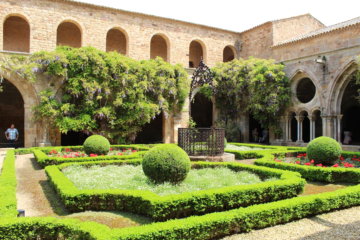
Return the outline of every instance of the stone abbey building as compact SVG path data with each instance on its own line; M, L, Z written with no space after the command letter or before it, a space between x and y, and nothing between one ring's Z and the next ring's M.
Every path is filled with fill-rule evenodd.
M218 62L229 61L235 58L247 58L251 56L259 58L271 58L286 65L286 72L291 81L291 86L293 94L292 105L282 117L283 136L277 140L270 132L270 143L301 145L320 135L330 136L343 143L345 136L351 136L351 145L360 145L360 105L355 98L358 94L354 84L354 73L357 69L355 61L360 52L360 17L327 27L309 14L274 21L270 21L242 32L236 32L165 18L66 0L1 0L0 5L0 51L4 54L29 54L41 50L54 50L57 45L67 45L75 47L92 46L105 51L116 51L135 59L149 59L158 56L173 64L179 63L187 67L190 75L202 57L207 65L213 66ZM22 145L28 147L49 142L44 127L33 121L32 107L38 102L39 93L48 86L41 81L32 83L11 72L2 71L1 78L4 91L0 95L0 131L4 132L11 123L15 123L20 132ZM190 115L195 119L200 127L209 127L216 119L216 110L213 103L195 94L191 114L187 105L180 114L161 114L139 134L138 141L152 141L177 142L177 128L186 126ZM239 141L253 141L252 130L259 127L249 114L241 114L239 125L240 132ZM53 134L50 139L52 144L75 144L81 136L74 132L67 135ZM0 134L0 143L5 141L3 134ZM146 139L150 135L154 139Z

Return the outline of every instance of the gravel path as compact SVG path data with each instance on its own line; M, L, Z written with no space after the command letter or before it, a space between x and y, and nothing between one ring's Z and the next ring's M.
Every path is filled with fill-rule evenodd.
M16 194L17 198L18 209L25 209L25 216L53 216L62 215L62 208L60 205L56 205L56 203L61 204L57 201L51 201L56 206L52 206L49 200L53 194L49 194L53 191L47 180L47 177L44 170L40 168L34 159L32 154L28 154L26 155L21 155L17 156L16 162L17 190Z
M249 233L233 235L222 239L225 240L297 240L360 240L360 206L329 213L310 218L307 218L286 224L253 231Z

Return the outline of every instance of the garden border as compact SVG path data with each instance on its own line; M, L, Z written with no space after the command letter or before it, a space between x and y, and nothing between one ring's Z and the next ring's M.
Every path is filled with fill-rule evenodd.
M279 180L246 185L242 185L177 194L162 196L156 194L149 191L125 190L79 190L74 185L60 170L70 165L107 165L114 164L118 165L127 164L140 164L140 160L129 160L127 161L108 161L76 163L48 166L45 169L50 181L59 195L67 209L72 212L88 210L110 210L125 211L143 215L150 217L155 220L160 221L176 218L180 218L195 215L200 215L216 211L220 211L278 200L297 196L303 189L305 182L300 176L300 174L286 171L258 166L253 166L236 163L195 162L191 164L195 168L213 167L224 166L234 170L245 170L258 174L262 177L272 177L276 176L280 178Z

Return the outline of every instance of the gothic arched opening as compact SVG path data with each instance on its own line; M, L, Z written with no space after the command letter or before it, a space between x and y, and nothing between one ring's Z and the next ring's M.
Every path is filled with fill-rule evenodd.
M127 44L127 40L126 36L123 32L118 29L114 28L112 28L107 32L106 41L106 51L108 52L115 51L121 54L126 55Z
M350 76L353 78L348 84L345 90L342 98L341 107L341 113L343 114L342 123L342 127L343 141L345 136L343 135L350 134L351 138L351 142L348 144L356 145L360 145L360 104L358 99L359 95L358 91L360 87L356 83L354 76Z
M290 126L291 134L291 138L292 142L296 142L298 138L297 124L296 113L292 112L290 116L291 116L291 122L290 120L291 128Z
M194 98L194 99L191 100L191 113L190 113L192 120L196 123L196 127L201 128L208 128L212 126L213 124L213 104L211 100L203 94L201 93L197 93Z
M13 123L18 130L19 134L19 138L16 144L17 147L24 147L24 135L26 134L24 131L24 101L22 96L18 89L8 80L4 79L3 83L1 84L2 90L0 93L0 147L5 147L9 146L6 139L5 134L6 129L10 127Z
M322 132L322 121L321 114L320 110L316 110L315 112L314 110L313 116L315 123L315 136L314 136L315 138L319 137L323 135Z
M235 53L233 49L229 46L226 46L223 51L223 62L228 62L233 60L234 58L235 60Z
M301 140L306 143L310 141L310 120L308 116L308 113L306 112L302 112L301 115L303 119L302 122L302 135L303 139Z
M10 16L4 21L3 28L3 50L7 51L24 52L30 52L30 27L27 21L21 17L17 16Z
M161 57L164 61L168 61L168 45L165 39L165 38L160 35L156 34L158 35L154 35L151 39L150 48L150 57L151 59L155 59L157 57Z
M57 46L68 46L76 48L80 48L82 44L82 40L81 31L79 27L75 24L71 22L63 22L58 26L57 31Z
M204 50L200 42L196 41L192 41L190 44L189 51L189 67L192 68L197 68L199 65L200 61L203 57L204 60Z
M136 144L143 144L158 143L162 143L163 141L163 113L159 114L153 119L148 123L143 126L141 131L137 134L135 141Z

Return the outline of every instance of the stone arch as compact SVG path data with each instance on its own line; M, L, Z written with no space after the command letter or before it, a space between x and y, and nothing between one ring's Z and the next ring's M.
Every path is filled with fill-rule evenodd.
M236 51L234 47L230 45L226 46L223 50L223 62L227 62L231 61L236 58Z
M6 51L25 52L29 54L30 50L31 28L28 19L24 16L20 14L11 14L6 16L3 22L3 50Z
M1 71L0 76L5 79L13 85L20 93L23 100L24 106L24 132L19 134L24 134L24 147L30 147L38 145L38 143L42 141L42 139L38 138L39 134L37 126L34 122L34 117L32 107L36 105L39 101L37 92L31 83L24 79L23 79L18 75L9 71Z
M153 35L150 41L150 59L155 59L156 57L160 57L165 61L170 62L170 41L168 37L164 34L158 33L154 35Z
M189 46L189 67L192 68L197 68L200 62L201 59L201 57L206 64L207 57L207 54L206 45L200 40L192 40Z
M320 107L317 107L311 110L310 119L310 124L312 124L311 129L311 133L310 140L311 140L318 137L323 136L323 129L322 116L322 112Z
M72 47L79 48L82 46L82 29L80 25L80 24L73 20L64 20L58 25L56 35L56 45L59 46L68 46Z
M304 142L309 142L310 140L310 117L308 111L304 109L298 111L298 121L300 121L301 127L301 133L300 142L301 140Z
M129 38L127 32L121 28L117 27L116 27L109 29L106 36L106 50L107 52L111 51L115 51L121 54L126 55L128 54L129 40L128 41Z
M350 76L355 73L358 69L355 59L353 59L348 62L342 66L336 75L337 76L333 82L332 86L330 88L330 98L328 102L327 100L326 110L327 108L329 114L340 114L341 112L341 104L344 93L347 86L351 80Z

